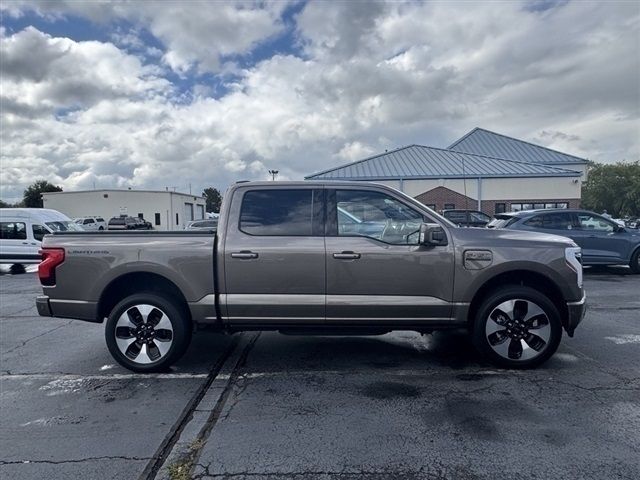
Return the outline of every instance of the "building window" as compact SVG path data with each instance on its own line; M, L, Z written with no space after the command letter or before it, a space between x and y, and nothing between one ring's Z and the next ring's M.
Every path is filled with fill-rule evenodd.
M103 194L103 198L108 198L108 194L104 193L106 194Z
M143 213L139 213L137 214L138 218L143 219L144 219L144 215Z
M506 204L504 203L496 203L495 206L495 214L499 214L507 212L506 211Z
M455 204L451 203L445 203L444 206L444 210L456 209L455 208Z
M155 225L157 226L161 225L161 220L160 213L155 213Z
M435 211L436 209L436 204L427 204L426 206L431 209Z
M179 215L180 214L176 213L176 225L179 225Z
M512 203L510 207L511 207L511 211L514 212L521 211L522 209L522 204L520 203Z

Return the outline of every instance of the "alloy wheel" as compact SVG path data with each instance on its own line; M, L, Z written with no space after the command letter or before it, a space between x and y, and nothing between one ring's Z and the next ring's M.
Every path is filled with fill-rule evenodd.
M488 343L497 354L506 359L513 360L529 360L538 356L547 348L551 334L551 327L548 316L540 306L530 300L520 299L513 299L502 302L492 310L486 321L485 332Z
M173 342L173 329L170 319L160 308L147 304L140 304L129 307L118 319L115 330L115 341L120 352L132 361L141 364L150 364L158 361L167 355Z

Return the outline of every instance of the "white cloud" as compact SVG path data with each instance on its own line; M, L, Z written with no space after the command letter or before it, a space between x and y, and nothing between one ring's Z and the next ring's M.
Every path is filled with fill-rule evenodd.
M270 167L280 170L279 179L299 179L310 173L410 143L445 146L476 125L600 161L632 160L640 157L640 102L639 11L630 3L575 2L532 13L517 2L504 2L499 9L471 3L331 3L309 2L296 18L297 37L304 55L280 53L248 68L220 60L226 55L245 52L282 30L282 4L253 4L200 8L189 5L164 9L153 3L45 4L62 16L66 10L105 23L114 18L130 20L136 28L114 32L113 43L82 42L52 37L32 28L16 33L4 32L2 40L2 199L20 198L23 187L42 176L69 189L100 187L186 188L190 182L194 191L212 185L223 188L237 179L267 179ZM164 60L193 82L188 97L163 77L165 66L145 52L140 29L148 29L164 46ZM218 81L230 78L225 95L215 99L210 95L216 89L193 73L195 69L219 72Z

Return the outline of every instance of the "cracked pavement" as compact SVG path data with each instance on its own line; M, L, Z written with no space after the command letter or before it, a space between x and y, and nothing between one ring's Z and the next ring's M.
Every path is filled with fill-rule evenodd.
M246 358L225 381L227 393L219 403L206 439L195 454L191 478L232 479L543 479L640 479L640 276L625 275L620 269L602 269L585 273L589 310L574 339L564 336L558 353L543 367L530 371L498 370L480 360L462 332L441 332L428 337L404 331L377 337L298 337L262 332ZM34 274L0 277L0 351L2 427L0 431L0 478L140 478L188 404L206 380L206 375L229 345L231 338L198 331L187 355L169 375L136 375L114 365L104 345L102 325L37 317L32 304L39 289Z

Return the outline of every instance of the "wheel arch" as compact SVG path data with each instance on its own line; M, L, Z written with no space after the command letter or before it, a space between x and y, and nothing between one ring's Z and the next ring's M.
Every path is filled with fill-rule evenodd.
M536 289L547 296L554 303L560 314L563 325L566 329L568 313L567 306L561 289L551 278L539 272L523 269L518 269L500 273L489 279L480 287L473 297L468 312L467 321L470 327L472 326L479 308L483 301L491 292L499 290L502 287L513 285L520 286L525 286Z
M119 276L112 280L103 291L98 302L97 313L98 319L101 323L104 318L108 316L113 307L123 299L130 295L148 292L163 296L169 296L176 300L187 316L191 321L191 317L187 302L182 292L175 283L160 274L148 272L131 272Z

